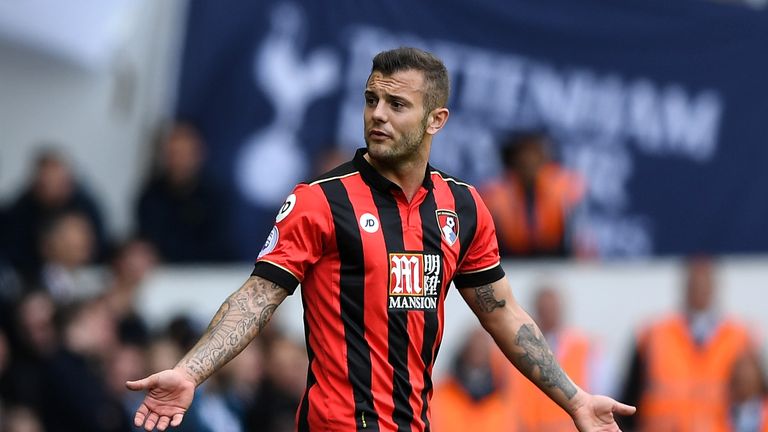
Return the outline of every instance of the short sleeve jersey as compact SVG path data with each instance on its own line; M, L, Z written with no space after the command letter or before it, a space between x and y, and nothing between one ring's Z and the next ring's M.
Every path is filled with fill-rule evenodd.
M280 209L274 226L257 260L253 274L274 282L292 292L301 284L305 331L309 362L307 388L297 414L298 430L346 431L365 430L395 431L402 430L429 431L429 402L432 392L431 372L443 333L444 300L452 280L459 289L489 284L504 277L492 219L475 188L428 166L422 186L409 202L399 187L382 176L367 162L362 148L352 160L311 182L299 184Z

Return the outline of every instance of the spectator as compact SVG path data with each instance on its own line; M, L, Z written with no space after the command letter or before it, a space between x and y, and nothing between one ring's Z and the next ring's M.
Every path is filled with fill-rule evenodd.
M730 415L732 432L768 432L768 382L766 382L766 376L762 369L759 356L754 353L748 353L740 358L736 363L730 377Z
M147 369L151 371L174 366L183 353L176 340L166 337L160 337L151 341L146 353L147 357ZM175 432L215 432L206 425L201 418L202 414L198 404L193 404L186 412L183 423L172 430ZM142 401L141 395L132 400L135 404L129 412L134 412ZM198 389L195 396L200 396L202 389ZM134 431L143 431L143 428L135 428Z
M119 399L111 394L103 373L111 357L118 346L117 341L116 324L102 299L96 299L66 307L59 312L62 345L48 362L45 369L46 387L42 415L47 432L68 431L118 432L129 431L130 420L125 414Z
M88 219L82 213L74 211L66 211L51 216L50 220L43 223L41 230L40 248L43 259L40 271L33 283L37 287L49 292L57 303L64 304L95 294L102 289L101 283L95 275L84 272L84 267L91 261L95 248L94 231Z
M165 261L172 263L208 262L225 261L233 257L225 229L225 208L222 194L202 172L204 150L200 135L190 124L176 124L160 145L156 170L143 188L138 203L138 232L154 244Z
M273 340L268 344L266 364L266 375L257 393L255 405L247 421L247 430L257 430L265 432L291 432L295 430L295 415L306 385L305 373L307 369L308 363L306 350L294 341L283 335L275 335Z
M724 317L717 308L715 296L715 265L711 259L699 257L687 262L684 304L681 312L654 322L642 331L638 338L624 390L624 398L630 403L638 403L637 430L641 432L691 432L728 430L728 384L729 376L738 358L754 347L746 327L732 319ZM635 422L624 418L622 429L634 430Z
M222 369L222 378L228 390L227 398L229 406L237 413L242 423L245 424L247 415L254 409L256 396L264 377L264 354L261 339L252 342L235 358Z
M561 296L553 286L543 284L536 293L534 307L534 317L556 358L566 372L577 385L590 392L605 391L607 386L599 383L605 374L593 343L580 330L564 325L564 320ZM510 366L499 351L499 364L504 365L505 378L508 405L526 407L519 412L514 420L518 425L520 432L569 432L577 430L570 417L516 369Z
M436 386L432 402L432 423L435 431L445 432L486 431L498 431L517 432L516 424L512 421L516 416L515 407L506 404L503 395L502 384L499 380L499 375L492 374L491 355L493 345L488 334L479 328L470 333L456 357L450 375L442 382Z
M196 402L200 413L201 422L210 430L218 432L243 432L243 427L242 420L235 408L229 404L227 392L221 376L214 376L200 387L198 398ZM258 430L263 430L261 425Z
M153 245L143 239L136 237L127 240L117 247L110 262L110 273L105 298L108 306L118 323L120 338L123 342L145 345L149 337L148 330L145 323L136 309L136 297L143 282L157 264L157 256Z
M105 377L108 391L112 397L119 401L122 408L122 414L130 425L130 418L135 408L142 400L133 393L126 390L124 384L125 380L144 374L147 370L145 349L141 346L131 343L120 343L109 358L106 370Z
M168 337L182 350L187 350L192 347L200 336L200 330L192 318L187 315L182 313L172 317L168 323L166 331Z
M128 305L132 305L132 299L136 291L140 288L141 284L157 265L158 258L153 245L145 239L135 237L127 240L118 246L115 250L110 261L110 279L108 283L108 292L117 292L121 294L119 303Z
M11 351L11 360L3 388L6 398L9 403L27 406L39 412L44 404L43 397L46 389L43 378L47 359L51 357L58 348L58 339L54 322L54 317L56 310L55 304L49 294L43 291L35 291L25 295L18 304L14 316L14 331L9 336Z
M502 146L502 157L505 168L503 176L481 188L481 194L495 220L501 255L505 256L531 258L536 257L563 257L584 253L582 235L576 223L577 210L584 194L584 186L580 177L553 162L549 154L549 138L540 131L524 131L512 135Z
M3 227L5 243L3 247L10 262L25 276L35 275L39 269L42 259L37 248L40 242L38 236L42 225L58 213L69 211L76 211L82 214L92 228L95 239L94 251L90 259L97 260L101 258L107 243L100 211L93 198L75 179L71 167L61 155L52 150L44 150L38 156L29 184L7 210Z

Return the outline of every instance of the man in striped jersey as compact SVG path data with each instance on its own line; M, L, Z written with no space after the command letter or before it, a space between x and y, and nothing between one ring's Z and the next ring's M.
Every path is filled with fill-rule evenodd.
M299 431L430 431L431 373L443 332L444 302L451 281L511 362L572 416L580 431L618 431L613 414L631 415L635 409L603 396L592 396L576 386L557 363L535 323L514 299L500 262L492 218L474 187L432 168L428 163L433 136L447 123L448 75L443 63L433 55L414 48L401 48L377 54L364 93L365 148L358 150L353 160L311 182L299 184L278 212L276 222L247 282L224 302L203 337L174 368L126 385L131 389L149 391L134 420L148 430L178 425L192 399L194 388L244 348L264 328L277 306L301 284L306 339L309 361L307 388L296 416Z

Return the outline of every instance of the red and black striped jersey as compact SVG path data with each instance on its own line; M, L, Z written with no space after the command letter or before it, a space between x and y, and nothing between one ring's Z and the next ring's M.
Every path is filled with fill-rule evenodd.
M409 203L399 187L379 174L364 158L365 150L361 148L353 159L312 182L299 184L280 209L274 226L257 260L253 274L274 282L292 292L301 284L305 332L309 361L307 388L297 414L298 431L344 431L367 430L390 431L430 431L429 401L432 393L431 372L443 335L444 302L451 280L459 288L480 286L504 278L492 218L475 189L428 166L422 186Z

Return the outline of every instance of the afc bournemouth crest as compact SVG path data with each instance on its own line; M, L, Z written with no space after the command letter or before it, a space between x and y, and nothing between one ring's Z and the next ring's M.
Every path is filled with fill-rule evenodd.
M458 238L459 232L459 219L456 213L450 210L438 209L440 210L436 210L436 215L438 224L443 240L446 241L449 246L453 246Z

